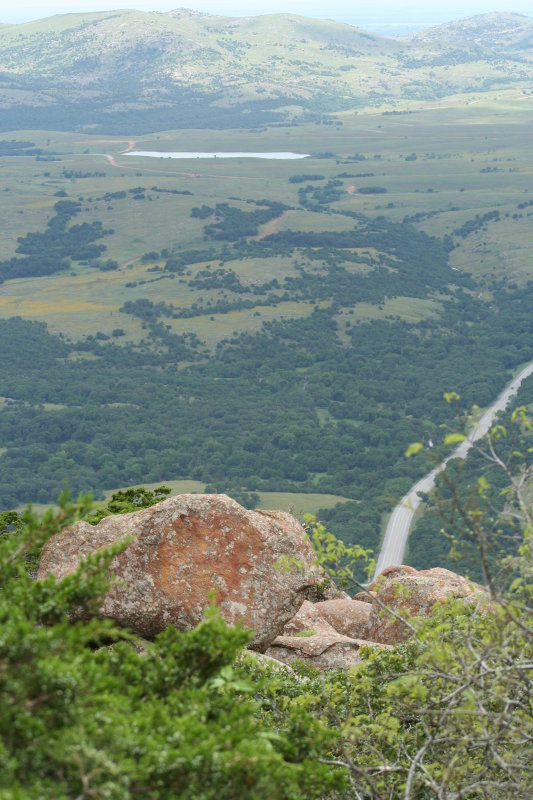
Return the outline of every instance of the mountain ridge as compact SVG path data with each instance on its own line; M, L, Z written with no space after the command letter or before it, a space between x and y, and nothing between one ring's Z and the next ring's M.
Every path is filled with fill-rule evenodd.
M324 114L362 107L400 104L406 100L430 100L458 93L529 86L533 75L533 61L529 54L533 40L533 18L510 14L488 14L433 28L404 40L382 37L344 23L289 14L234 17L200 14L182 8L167 13L126 10L59 15L29 23L0 27L0 107L3 131L35 126L30 118L38 108L43 128L80 129L87 125L111 133L130 129L141 133L139 117L149 108L153 112L154 130L172 127L256 127L278 121L283 123L320 118ZM474 75L461 65L480 63Z

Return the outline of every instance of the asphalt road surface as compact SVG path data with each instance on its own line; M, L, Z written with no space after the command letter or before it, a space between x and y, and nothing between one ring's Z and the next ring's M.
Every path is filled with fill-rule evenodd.
M531 362L510 382L496 400L482 416L465 441L458 445L450 455L438 466L416 483L395 508L389 520L378 559L374 577L378 576L388 566L402 564L406 546L415 511L421 502L418 492L428 493L434 488L436 476L442 471L450 460L456 458L465 458L473 443L483 437L490 429L497 413L504 410L512 397L516 394L522 382L533 373L533 362Z

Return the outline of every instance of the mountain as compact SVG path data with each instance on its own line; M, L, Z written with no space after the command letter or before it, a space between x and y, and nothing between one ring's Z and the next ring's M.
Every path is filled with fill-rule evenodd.
M490 13L434 27L416 34L410 38L409 49L412 57L433 65L437 65L447 62L470 62L480 60L490 60L496 57L528 64L533 63L533 18L518 14L504 13Z
M255 127L277 121L285 123L346 109L398 103L407 99L432 99L460 92L530 85L533 69L529 52L533 31L533 19L511 14L491 14L437 27L402 41L380 37L349 25L286 14L236 18L209 15L182 9L167 13L149 13L129 10L56 16L30 23L0 27L0 126L3 130L28 128L93 129L115 133L182 127ZM465 62L481 62L474 75L456 68Z

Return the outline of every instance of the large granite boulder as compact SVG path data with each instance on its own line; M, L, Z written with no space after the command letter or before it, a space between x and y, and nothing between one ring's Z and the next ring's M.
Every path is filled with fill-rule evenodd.
M248 511L225 495L197 495L189 494L170 498L149 508L127 514L107 517L94 526L81 521L52 537L43 550L38 577L43 578L51 573L60 578L74 571L83 557L130 535L134 540L112 562L110 572L117 579L104 597L101 613L147 638L151 638L171 624L184 631L195 627L202 619L212 592L216 604L229 624L240 623L254 631L253 648L263 652L298 610L305 598L316 595L316 587L324 578L315 564L315 557L309 540L300 524L289 514L282 512ZM286 570L279 568L283 557L298 560L298 567Z
M403 617L408 621L413 617L425 617L430 616L436 604L445 602L449 598L461 599L468 603L479 603L486 604L487 594L481 586L447 569L437 568L418 571L410 567L391 567L379 576L371 586L376 593L372 606L369 623L369 639L391 645L407 640L413 631L397 617Z

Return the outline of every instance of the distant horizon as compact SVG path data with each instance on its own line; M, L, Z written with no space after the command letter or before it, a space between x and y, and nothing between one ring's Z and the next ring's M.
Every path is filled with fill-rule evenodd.
M373 31L382 35L400 35L414 32L424 28L492 12L533 16L533 0L515 0L512 9L498 9L500 0L496 0L496 5L486 0L451 0L441 9L429 8L419 0L408 0L399 7L397 0L375 0L370 11L350 0L333 0L329 3L319 0L287 0L280 2L268 0L184 0L140 0L129 3L115 0L32 0L22 0L8 12L1 12L0 24L21 24L60 14L79 13L129 9L164 13L179 8L224 16L256 16L271 13L286 13L337 21Z

